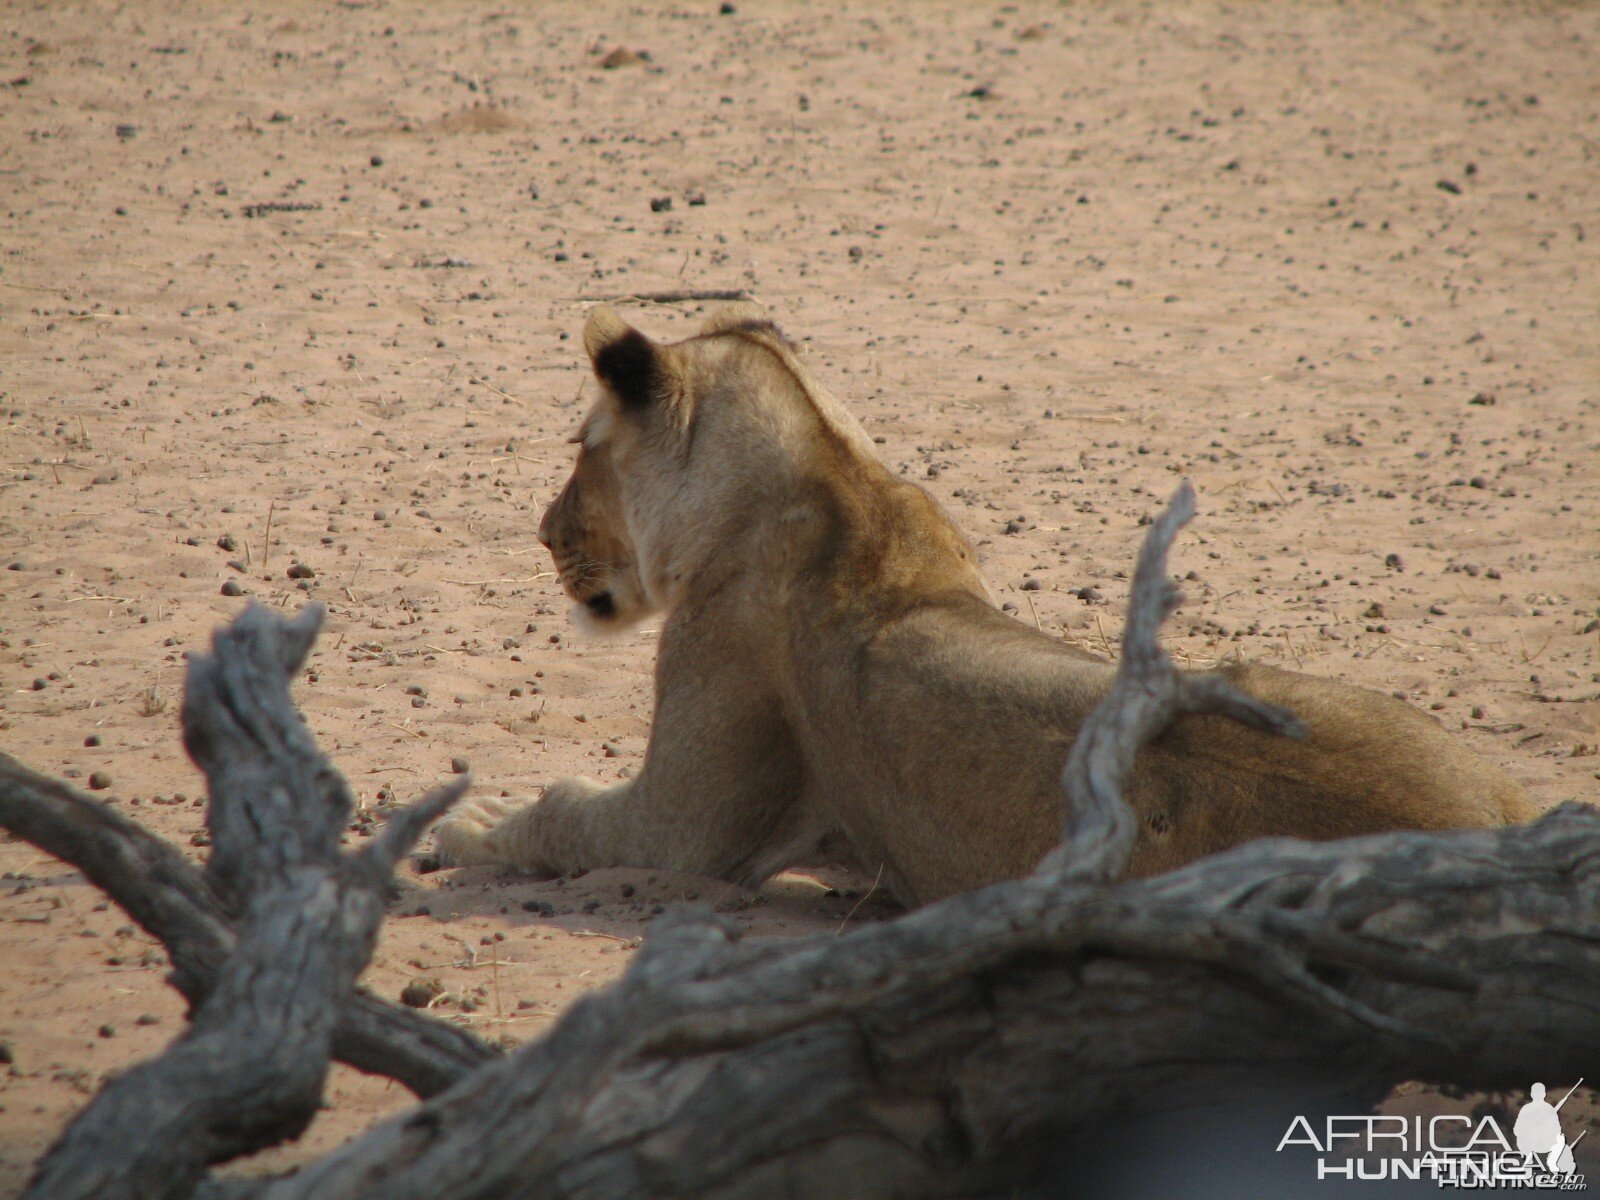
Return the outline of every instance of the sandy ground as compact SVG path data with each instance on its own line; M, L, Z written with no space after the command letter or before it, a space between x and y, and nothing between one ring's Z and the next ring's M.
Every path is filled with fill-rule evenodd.
M1188 474L1203 507L1174 564L1191 582L1171 643L1190 662L1240 654L1408 695L1549 803L1599 795L1600 695L1600 253L1600 9L1592 5L841 5L505 6L345 0L317 5L0 4L0 747L88 787L201 857L201 784L176 737L183 659L251 596L287 609L320 599L331 617L297 696L365 804L414 795L465 758L482 789L522 793L565 773L615 778L638 765L649 723L651 631L603 645L576 639L533 528L569 466L568 436L592 391L575 337L592 300L667 288L749 288L808 349L816 373L861 416L892 466L929 487L978 543L996 593L1024 619L1101 650L1115 643L1140 521ZM698 897L767 932L825 930L883 914L879 903L794 875L752 895L705 879L609 870L565 883L410 870L366 982L391 997L416 978L439 980L442 1013L513 1041L537 1036L572 998L615 978L658 906ZM157 948L61 863L7 839L0 911L0 1193L14 1194L34 1157L106 1074L155 1051L182 1027ZM297 1154L321 1150L406 1100L402 1090L339 1070L327 1112ZM633 305L630 316L659 336L688 331L702 307Z

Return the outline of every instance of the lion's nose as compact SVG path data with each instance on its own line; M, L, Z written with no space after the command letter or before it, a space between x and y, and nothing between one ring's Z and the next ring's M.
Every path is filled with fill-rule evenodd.
M552 548L548 530L550 511L548 508L545 514L539 524L536 534L537 538L546 549Z

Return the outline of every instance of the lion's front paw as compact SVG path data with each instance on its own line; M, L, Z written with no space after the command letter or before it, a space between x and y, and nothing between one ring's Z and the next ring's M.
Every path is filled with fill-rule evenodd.
M480 799L461 804L447 819L437 826L434 836L435 849L442 866L450 867L480 865L521 865L509 851L501 826L506 820L529 804L528 800L502 799Z

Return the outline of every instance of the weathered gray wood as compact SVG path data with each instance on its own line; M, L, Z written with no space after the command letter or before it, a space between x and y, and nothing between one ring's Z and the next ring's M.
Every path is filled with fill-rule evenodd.
M465 792L464 779L431 794L360 853L343 856L338 847L348 808L348 789L311 740L289 698L288 686L321 625L322 609L313 605L291 621L255 604L214 639L213 653L192 662L185 693L185 741L212 786L209 816L215 839L212 877L230 892L239 919L237 940L186 1032L161 1055L109 1082L42 1160L26 1195L33 1200L186 1200L211 1165L299 1135L319 1108L336 1025L373 947L394 865L424 827Z
M1165 575L1165 551L1190 508L1186 488L1153 530L1138 572L1122 671L1106 719L1067 771L1082 817L1067 828L1089 867L1054 860L1030 878L954 898L846 937L746 943L708 915L653 934L620 984L575 1006L550 1035L290 1178L250 1186L261 1200L455 1200L545 1196L964 1195L1026 1181L1050 1161L1046 1152L1109 1109L1190 1104L1295 1075L1308 1090L1382 1088L1410 1077L1495 1085L1570 1067L1600 1049L1600 816L1573 807L1528 828L1459 835L1394 835L1341 844L1256 843L1164 877L1105 887L1127 865L1121 786L1137 746L1181 712L1213 710L1291 732L1291 716L1244 705L1228 689L1182 687L1154 638L1176 595Z
M620 983L576 1003L545 1038L470 1073L444 1092L287 1178L198 1182L204 1200L490 1200L532 1197L978 1196L1036 1183L1060 1166L1060 1149L1109 1112L1162 1111L1297 1089L1296 1095L1375 1094L1411 1077L1493 1088L1578 1071L1600 1055L1600 813L1568 805L1531 826L1461 834L1393 834L1341 843L1256 842L1161 877L1120 883L1130 836L1119 789L1138 745L1183 711L1215 711L1290 733L1290 716L1245 705L1225 688L1178 683L1154 636L1176 599L1163 560L1191 502L1182 491L1141 555L1121 672L1105 716L1075 749L1065 777L1077 814L1065 826L1072 846L1028 878L974 892L838 937L751 941L708 912L659 920ZM321 914L370 939L370 913L335 903L348 870L309 840L270 856L229 852L217 874L248 916L235 961L272 971L246 954L254 927L284 938L261 907ZM259 989L291 1044L307 1047L330 1025L270 981ZM309 825L337 835L339 788L302 762L292 774L311 809ZM296 808L254 761L233 777L273 820L291 820ZM279 1082L272 1136L300 1121L310 1074ZM375 879L416 832L410 817L364 868ZM279 722L266 755L305 756L309 740ZM214 1103L226 1120L265 1119L223 1089ZM215 1042L218 1056L260 1072L248 1048ZM340 989L328 986L313 1000L336 1009ZM330 951L322 977L350 969ZM294 893L289 884L314 877L323 886ZM183 1056L188 1038L150 1069Z
M1238 1093L1289 1072L1310 1091L1332 1086L1375 1092L1412 1077L1492 1087L1581 1071L1600 1051L1600 816L1572 805L1529 827L1456 835L1391 834L1342 845L1259 842L1170 875L1095 892L1034 879L977 892L837 939L741 943L712 921L649 939L635 968L613 990L579 1003L549 1036L293 1176L254 1190L262 1200L572 1196L834 1196L965 1195L1025 1181L1045 1145L1059 1144L1107 1111L1176 1107Z
M205 876L175 848L109 806L0 754L0 826L76 867L166 947L173 967L172 983L194 1007L212 992L221 965L237 944L233 924ZM358 989L339 1020L334 1039L334 1058L357 1069L395 1079L421 1097L433 1095L500 1053L470 1032Z
M1038 871L1084 882L1107 883L1123 878L1134 851L1138 830L1135 815L1120 793L1141 748L1186 713L1217 712L1268 732L1303 738L1308 730L1291 712L1248 696L1221 677L1181 675L1159 643L1159 629L1181 602L1181 594L1165 573L1167 556L1178 531L1193 518L1195 506L1193 486L1185 479L1162 514L1152 524L1137 559L1119 666L1107 696L1080 728L1061 777L1066 797L1062 844L1045 859Z

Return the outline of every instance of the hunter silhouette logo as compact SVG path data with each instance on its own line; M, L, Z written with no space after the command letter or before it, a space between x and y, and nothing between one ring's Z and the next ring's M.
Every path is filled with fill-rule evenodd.
M1441 1187L1536 1189L1579 1191L1588 1189L1584 1177L1577 1173L1573 1151L1588 1130L1569 1141L1561 1125L1560 1110L1584 1081L1580 1078L1555 1105L1548 1102L1544 1083L1534 1083L1510 1130L1510 1138L1492 1114L1477 1119L1456 1113L1432 1116L1365 1115L1327 1116L1320 1136L1307 1117L1295 1116L1276 1149L1307 1145L1317 1151L1316 1178L1342 1178L1348 1180L1431 1180Z
M1535 1082L1530 1089L1530 1099L1519 1111L1513 1130L1518 1150L1531 1165L1538 1159L1551 1174L1573 1175L1575 1167L1572 1149L1589 1131L1584 1131L1571 1143L1567 1142L1559 1121L1559 1110L1577 1089L1576 1084L1560 1102L1553 1106L1546 1101L1546 1089L1543 1083Z

